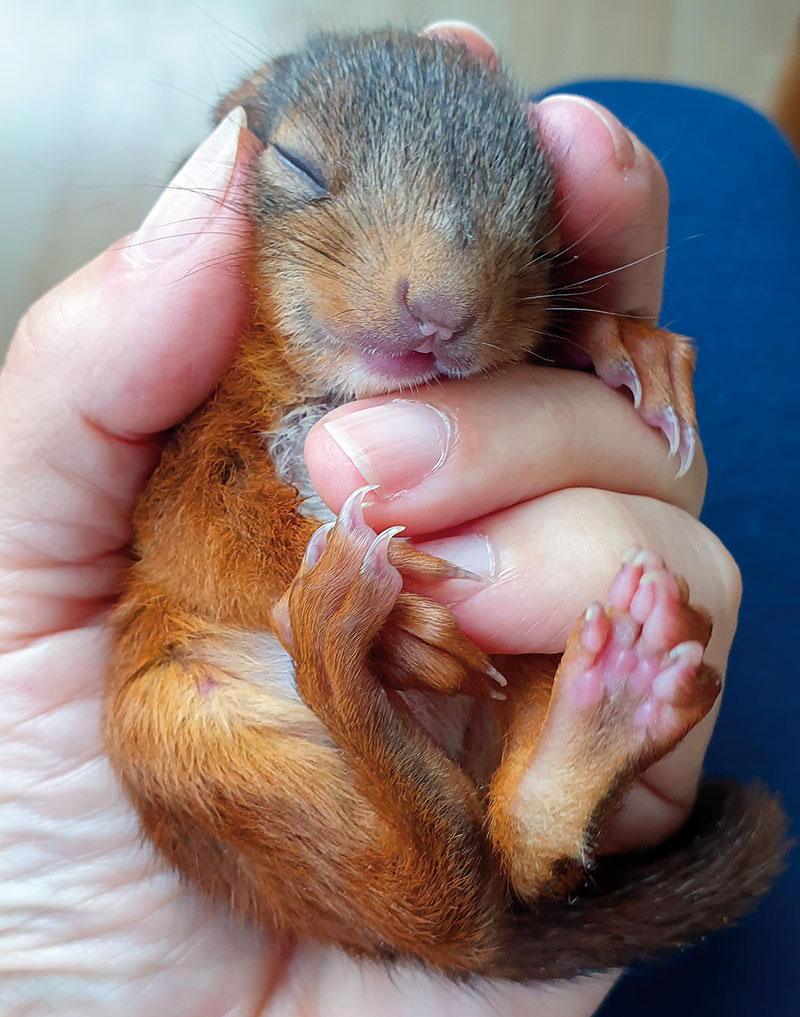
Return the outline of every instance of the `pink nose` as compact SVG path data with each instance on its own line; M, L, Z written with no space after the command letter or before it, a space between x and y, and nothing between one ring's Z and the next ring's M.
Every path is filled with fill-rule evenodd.
M416 352L430 353L436 339L446 342L456 336L463 335L473 324L476 318L473 314L465 312L453 299L445 295L436 293L421 293L405 299L406 306L423 339Z

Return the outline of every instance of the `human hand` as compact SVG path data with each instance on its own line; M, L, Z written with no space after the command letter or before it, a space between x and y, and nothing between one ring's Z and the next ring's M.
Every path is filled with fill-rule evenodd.
M108 642L102 613L113 597L129 534L130 515L141 485L158 456L158 436L207 396L233 352L247 303L240 277L227 266L247 248L247 225L236 211L246 162L257 146L233 119L217 131L210 149L201 150L180 179L156 214L136 237L113 248L41 300L21 323L0 382L0 564L3 714L0 762L8 790L0 807L0 851L3 885L0 993L18 1013L124 1017L155 1013L182 1015L374 1012L394 1005L399 1012L521 1013L562 1014L590 1014L610 984L609 975L555 990L488 984L479 996L413 971L394 974L358 966L337 952L309 945L279 946L263 933L233 925L154 861L104 759L99 730L99 703ZM688 578L715 565L718 547L704 532L665 522L677 502L696 509L702 487L702 468L674 483L661 439L636 422L643 453L634 458L653 483L614 512L627 542L641 519L640 542L659 550ZM554 99L540 108L543 125L569 156L560 164L566 201L574 167L596 162L597 207L613 207L607 238L642 217L660 183L650 164L631 188L607 160L607 133L587 106L560 107ZM595 458L611 470L616 427L630 425L629 406L588 377L566 374L564 382L583 387L572 428L596 414L615 421L596 437ZM561 630L605 579L601 562L594 575L570 574L566 590L554 591L550 616L531 604L528 615L542 626L536 638L556 646ZM697 583L695 593L715 615L714 663L723 663L734 618L714 583ZM431 526L437 503L417 501L410 490L405 521L417 534L451 524L452 515ZM594 534L608 533L608 518L585 502ZM571 496L582 468L575 457L575 475L549 474ZM528 490L521 511L554 504ZM600 469L593 476L599 490L617 490ZM659 504L666 515L658 541L652 539ZM640 276L627 276L631 290L653 290ZM688 555L687 538L698 559L688 568L677 554ZM590 227L576 212L574 236ZM519 575L527 583L534 574L524 561ZM550 405L571 406L553 390ZM615 496L596 495L609 510ZM586 519L576 502L574 523ZM526 536L532 519L519 517ZM521 545L512 532L508 547Z

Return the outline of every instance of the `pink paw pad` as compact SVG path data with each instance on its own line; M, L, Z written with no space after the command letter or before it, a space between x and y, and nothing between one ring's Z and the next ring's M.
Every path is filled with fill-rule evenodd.
M619 611L628 612L638 590L642 578L645 573L664 569L663 562L658 556L651 552L643 550L637 547L632 547L623 558L623 565L610 586L608 597L609 605Z
M578 626L579 652L572 656L568 651L562 663L561 680L569 684L571 702L581 710L609 705L629 718L640 735L646 732L659 742L674 742L707 712L718 692L719 683L702 664L704 645L693 638L695 613L688 603L677 580L667 571L659 557L649 552L631 549L609 590L609 609L595 603L588 608Z

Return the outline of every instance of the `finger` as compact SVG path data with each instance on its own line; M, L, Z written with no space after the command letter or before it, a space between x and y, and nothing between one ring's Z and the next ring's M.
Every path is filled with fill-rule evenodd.
M43 632L62 624L72 624L113 591L118 563L112 554L128 542L131 511L141 485L158 454L153 436L178 422L208 394L235 350L248 299L236 262L248 242L247 224L241 213L244 169L257 144L243 128L243 114L234 110L199 149L167 189L137 234L118 244L42 298L21 321L0 380L0 472L4 479L0 505L0 592L6 632L19 631L35 597ZM23 577L18 570L36 566Z
M413 534L440 530L564 487L594 487L662 499L695 514L701 508L706 468L701 455L686 476L679 478L662 435L644 425L628 400L589 374L523 365L497 375L436 385L418 396L384 397L347 405L332 412L311 430L304 448L311 478L324 501L336 512L351 491L366 484L380 485L371 497L370 522L380 528L401 523Z
M580 305L604 308L626 314L638 314L655 323L660 309L667 234L668 192L667 180L655 156L605 108L581 96L555 94L530 107L557 173L557 212L562 250L577 260L577 268L566 281L577 285L575 293Z
M694 601L711 613L715 626L708 652L713 667L723 663L733 637L739 594L738 570L723 545L698 521L680 509L651 498L586 489L561 490L481 519L455 533L415 544L419 548L485 577L482 583L458 579L444 581L434 595L452 608L464 630L485 650L496 653L561 652L575 620L593 600L603 600L625 552L632 546L644 547L662 556L670 569L687 580Z
M626 550L635 545L659 553L671 571L688 581L692 603L705 609L713 620L713 631L703 659L723 676L736 625L741 586L739 571L726 549L702 524L677 508L646 498L586 490L560 491L481 520L462 532L417 545L423 550L458 564L485 578L482 583L453 579L425 592L449 606L463 629L484 651L497 653L562 652L573 624L591 602L606 600L608 588ZM652 829L655 844L680 824L694 798L698 776L718 710L718 702L672 753L647 770L648 793L639 792L639 806L652 804L665 825ZM627 821L637 811L627 806L614 828L614 846L642 845L641 822ZM675 807L664 811L664 799Z
M439 39L445 42L452 42L462 44L492 69L496 69L499 62L495 46L487 36L479 29L470 23L456 20L443 20L431 24L425 27L420 34Z

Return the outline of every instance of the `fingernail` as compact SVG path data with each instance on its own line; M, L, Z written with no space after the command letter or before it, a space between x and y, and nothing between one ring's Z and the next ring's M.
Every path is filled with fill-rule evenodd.
M630 132L609 111L599 104L582 96L570 94L558 94L549 96L542 100L540 106L553 101L573 103L591 111L595 116L605 127L613 144L616 164L621 171L631 170L636 162L637 150Z
M486 582L491 582L495 577L497 570L497 562L494 550L488 537L484 534L468 533L415 544L418 549L464 568ZM449 605L457 603L474 595L483 588L483 584L476 584L474 580L458 579L448 579L437 585L437 599Z
M453 428L450 420L436 408L427 404L398 399L383 404L354 411L325 423L325 428L346 456L352 461L367 483L379 485L382 496L396 494L414 487L433 473L445 460L451 441Z
M482 40L493 50L497 50L496 45L482 29L467 21L452 19L444 19L426 25L422 30L421 35L429 35L436 34L441 38L451 35L458 40L460 31L473 34Z
M246 125L246 114L240 106L230 111L172 179L137 231L125 246L124 257L135 267L162 262L190 246L222 206L232 175L239 143L240 132Z

